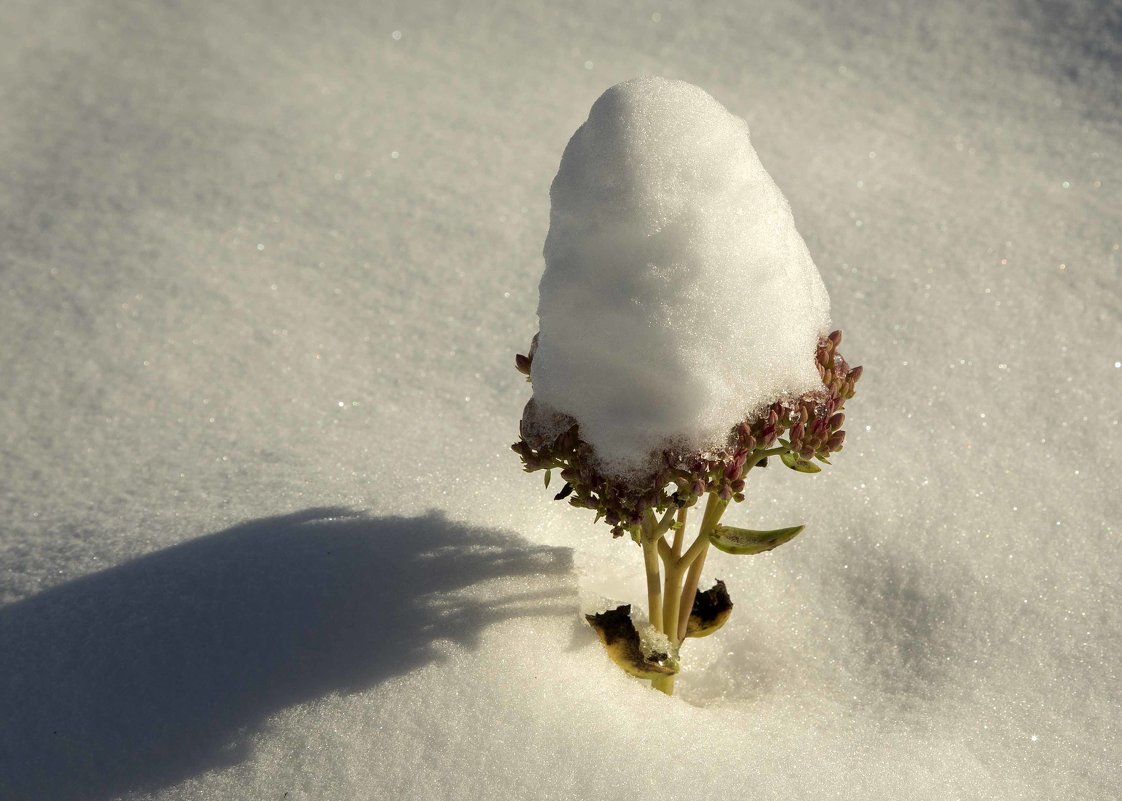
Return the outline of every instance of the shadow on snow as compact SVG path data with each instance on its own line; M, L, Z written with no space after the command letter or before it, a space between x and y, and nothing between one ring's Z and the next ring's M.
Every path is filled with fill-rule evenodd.
M244 759L250 737L266 717L286 707L334 693L358 691L438 659L432 643L445 639L475 648L488 624L521 615L576 614L570 549L534 546L513 534L467 527L433 514L418 518L367 518L339 510L319 509L242 524L68 583L0 609L0 793L3 799L106 799L131 790L149 791ZM497 595L485 588L468 595L469 587L499 578L519 578L523 591Z

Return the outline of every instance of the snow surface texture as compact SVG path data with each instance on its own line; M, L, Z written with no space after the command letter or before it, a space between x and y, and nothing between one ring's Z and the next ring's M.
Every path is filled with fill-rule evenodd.
M0 761L0 798L9 799L616 799L1115 799L1122 796L1119 398L1122 393L1122 85L1118 3L698 3L696 7L630 3L163 3L6 0L0 13ZM621 674L577 615L600 596L643 603L639 550L547 494L508 449L530 389L511 363L533 334L550 184L566 142L605 87L647 73L701 85L750 124L761 159L786 195L828 287L847 357L867 367L848 413L846 451L818 476L762 470L727 522L761 529L806 522L806 532L770 555L708 559L738 605L722 632L690 645L673 699Z
M762 165L750 142L748 125L699 88L683 81L647 76L621 83L603 93L567 146L551 188L551 210L538 312L541 332L533 365L534 399L576 419L608 471L622 476L649 468L650 455L671 444L689 452L724 446L730 428L753 412L785 395L798 396L821 386L814 359L818 338L829 331L829 300L817 270L795 226L788 203Z

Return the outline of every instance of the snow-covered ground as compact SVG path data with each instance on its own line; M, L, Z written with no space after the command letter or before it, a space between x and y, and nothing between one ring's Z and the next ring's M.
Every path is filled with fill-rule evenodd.
M0 798L611 799L1113 799L1122 794L1119 401L1122 379L1122 9L1118 2L708 3L162 3L5 0L0 22ZM726 629L687 648L677 696L668 699L612 666L577 611L601 597L643 600L639 550L546 493L509 450L529 388L512 364L533 333L551 182L566 142L605 87L643 73L697 83L750 125L760 159L786 195L828 289L847 358L867 368L848 411L846 451L817 477L763 470L727 521L760 527L807 523L794 543L760 557L712 556L707 571L727 581L737 607Z

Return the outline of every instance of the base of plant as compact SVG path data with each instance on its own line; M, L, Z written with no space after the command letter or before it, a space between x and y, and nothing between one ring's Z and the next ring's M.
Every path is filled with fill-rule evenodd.
M679 669L677 659L666 653L653 650L641 638L631 619L631 604L625 604L602 613L586 616L586 620L599 637L608 655L619 667L632 676L653 681L676 674Z
M688 637L707 636L723 626L733 608L723 581L699 594L698 585L710 546L730 554L761 554L787 542L803 530L802 525L764 531L724 525L719 521L730 502L744 501L748 472L773 460L798 473L817 473L845 443L843 403L852 397L863 368L851 368L837 349L842 339L840 330L820 339L814 355L822 386L801 396L781 398L731 428L724 446L713 450L683 452L672 446L650 455L650 472L624 479L605 473L593 447L582 439L577 420L529 399L520 422L520 440L512 446L528 472L543 470L546 488L556 470L565 483L554 497L575 507L592 510L619 538L629 535L642 549L647 591L647 609L653 636L643 638L630 620L630 604L588 618L614 662L630 674L650 681L656 689L671 695L681 646ZM699 530L692 542L686 543L687 516L705 500ZM516 356L516 367L531 380L537 336L527 355Z
M662 645L645 641L631 619L631 604L625 604L601 613L586 615L586 620L599 637L610 659L628 674L651 682L651 686L669 695L673 694L675 678L680 669L678 658L681 643L674 644L670 654L657 649ZM733 605L724 581L718 580L711 589L696 594L687 623L685 639L708 636L721 628L731 615Z
M650 680L654 688L672 695L680 648L687 638L706 636L718 630L730 617L733 605L723 581L718 581L710 590L698 593L698 585L709 545L720 542L720 519L729 502L715 493L709 495L698 534L691 544L685 548L688 507L668 510L660 520L649 509L642 520L635 538L643 548L648 594L648 612L651 626L669 642L669 654L662 655L655 670L630 617L630 604L601 615L587 617L615 662L632 675Z

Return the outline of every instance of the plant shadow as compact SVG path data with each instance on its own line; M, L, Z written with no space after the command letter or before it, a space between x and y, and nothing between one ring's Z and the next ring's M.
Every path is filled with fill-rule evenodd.
M285 516L254 521L178 545L54 588L0 610L0 799L101 800L132 791L150 791L246 758L250 737L268 716L284 708L334 693L359 691L438 659L434 643L443 639L476 648L488 624L523 615L577 614L571 550L533 545L514 534L465 526L440 516L371 518L335 509L312 509Z

